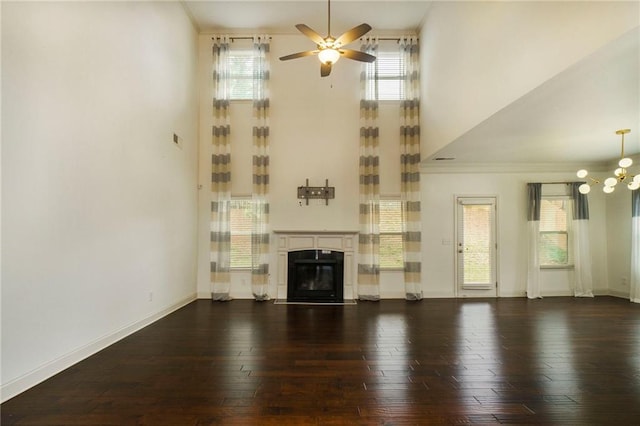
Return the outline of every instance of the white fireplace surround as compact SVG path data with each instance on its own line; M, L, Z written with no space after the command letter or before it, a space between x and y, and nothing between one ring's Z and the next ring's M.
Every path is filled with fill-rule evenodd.
M305 250L329 250L340 251L344 253L344 281L343 296L345 301L353 301L357 293L356 288L356 281L357 263L356 254L358 231L274 231L277 250L277 292L276 299L281 300L287 300L288 253L292 251Z

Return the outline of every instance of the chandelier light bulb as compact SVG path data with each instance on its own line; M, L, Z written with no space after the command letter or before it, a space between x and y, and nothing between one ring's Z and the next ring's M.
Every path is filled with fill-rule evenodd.
M578 189L581 194L587 194L590 192L591 188L587 183L582 183L584 184L580 185Z
M588 171L584 169L582 169L577 172L577 177L580 178L584 178L588 175Z
M320 61L324 64L334 64L338 61L340 57L340 53L336 50L331 48L327 48L323 50L322 50L318 53L318 57Z
M614 187L618 182L618 180L617 179L613 177L609 177L604 181L604 185L607 187Z
M633 182L638 183L640 184L640 174L636 175L633 179Z
M640 181L633 181L627 185L630 190L638 190L636 189L640 188Z
M618 165L622 168L626 168L630 167L633 163L633 162L631 158L623 158L619 161Z
M607 193L607 194L611 193L616 189L612 186L604 186L603 188L603 192Z
M622 168L617 168L616 170L615 168L614 175L617 177L619 177L625 173L625 170Z

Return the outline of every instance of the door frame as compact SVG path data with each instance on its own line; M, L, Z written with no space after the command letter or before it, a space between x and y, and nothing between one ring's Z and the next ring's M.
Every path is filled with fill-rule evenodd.
M474 194L470 195L462 194L454 194L454 242L453 246L454 266L454 293L456 298L481 297L498 298L500 293L499 254L500 247L499 242L499 197L495 194ZM459 209L459 201L465 199L492 200L495 206L494 213L494 260L495 286L490 289L470 289L465 292L459 282L460 277L459 268L460 256L458 256L459 232L459 222L460 218Z

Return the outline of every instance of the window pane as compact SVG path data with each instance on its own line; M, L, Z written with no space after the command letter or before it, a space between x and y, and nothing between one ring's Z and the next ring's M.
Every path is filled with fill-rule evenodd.
M492 264L491 259L491 213L492 205L463 205L463 212L464 270L464 284L472 284L487 283L491 282L491 268Z
M231 268L251 268L251 240L252 218L252 207L251 200L247 199L236 199L231 201L230 219L231 239L231 254L230 263Z
M541 265L548 266L560 266L569 264L569 252L568 248L569 242L568 226L569 220L569 212L570 202L568 198L542 198L541 203L540 228L539 261Z
M402 234L380 234L380 268L403 268L402 242Z
M566 265L568 262L568 234L565 232L547 232L541 233L540 244L540 265Z
M567 231L567 199L542 199L541 201L541 206L540 229L541 232L550 231Z
M253 52L250 50L232 50L229 54L229 69L230 73L229 90L229 97L233 100L251 100L253 97Z
M402 232L401 213L401 202L398 200L380 200L380 233L398 233Z
M230 268L251 268L251 239L250 235L235 235L231 234L231 241Z
M404 99L404 64L402 60L402 56L399 51L378 51L376 62L371 65L372 70L377 67L377 78L374 87L378 90L374 90L370 86L367 95L369 99L374 99L377 93L377 100L400 100ZM372 71L372 79L375 78Z
M389 268L398 269L403 267L402 244L401 200L380 200L380 214L379 218L380 222L379 226L380 234L380 266L382 269Z
M403 81L398 79L394 80L378 80L379 100L401 100L403 97L402 93L403 85Z

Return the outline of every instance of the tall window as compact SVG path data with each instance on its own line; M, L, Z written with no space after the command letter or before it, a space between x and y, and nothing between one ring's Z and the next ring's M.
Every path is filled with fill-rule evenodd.
M368 81L368 86L367 95L369 99L375 99L385 101L401 100L405 99L404 80L405 71L403 57L398 50L388 51L378 51L376 61L368 65L376 70L377 67L377 73L373 69L369 74L372 79Z
M254 63L253 51L249 48L231 49L229 53L229 96L230 100L252 100L253 96L254 75L253 77Z
M380 241L379 256L381 269L403 269L402 238L401 204L400 200L384 199L380 199L380 220L379 231Z
M571 210L572 204L570 198L562 196L552 197L545 197L543 196L541 200L540 223L540 231L539 258L541 266L554 267L568 266L572 264L570 249L570 238Z
M230 261L230 267L235 269L246 268L251 268L251 242L252 216L252 199L244 198L231 199L230 218L231 246Z

